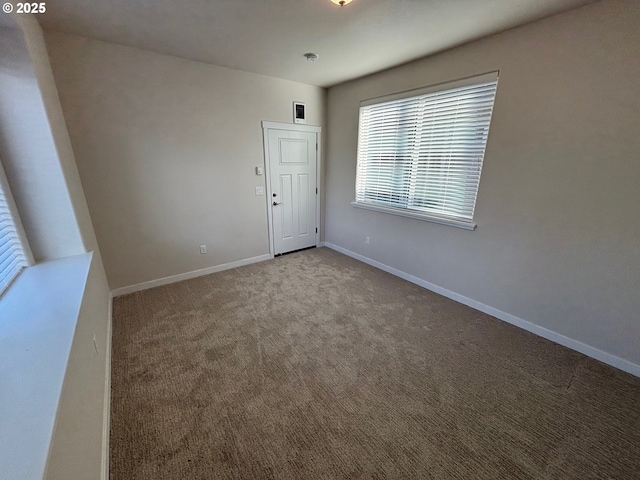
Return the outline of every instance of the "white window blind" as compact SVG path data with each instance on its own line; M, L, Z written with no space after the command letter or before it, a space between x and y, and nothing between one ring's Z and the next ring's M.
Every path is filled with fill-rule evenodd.
M30 253L27 248L23 243L21 229L18 218L14 214L15 209L10 194L4 173L0 165L0 296L20 272L25 267L30 263Z
M380 206L385 211L412 212L412 216L432 217L472 228L474 210L498 80L497 72L425 89L363 102L360 108L355 206Z

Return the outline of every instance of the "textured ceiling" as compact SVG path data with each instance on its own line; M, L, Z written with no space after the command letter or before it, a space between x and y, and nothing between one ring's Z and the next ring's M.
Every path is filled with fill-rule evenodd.
M401 64L475 39L589 3L594 0L355 0L344 8L324 0L52 0L47 3L47 13L37 16L43 27L208 63L325 87ZM307 52L316 52L320 57L316 63L307 62L302 55Z

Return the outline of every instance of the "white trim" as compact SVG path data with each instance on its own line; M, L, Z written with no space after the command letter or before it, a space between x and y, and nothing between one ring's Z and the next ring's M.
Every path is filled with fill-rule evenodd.
M102 443L103 447L102 456L102 473L101 480L109 480L109 459L110 437L110 418L111 396L111 384L112 332L112 315L113 297L110 293L109 297L107 334L105 352L105 392L103 418L103 439Z
M210 274L272 259L273 255L268 254L258 256L249 258L188 272L136 284L129 286L117 288L111 291L112 296L115 297L144 290L155 287L169 284Z
M261 122L263 130L273 129L295 131L311 132L320 133L322 128L319 126L306 125L296 124L291 124L278 122L266 121Z
M321 235L320 221L322 198L323 193L321 187L322 181L322 134L320 129L316 135L317 148L316 161L316 186L317 190L316 203L316 230L317 228L316 237L316 248L319 244Z
M325 246L384 271L470 307L530 332L551 341L576 351L640 378L640 365L606 352L525 320L454 292L364 256L325 241Z
M432 216L426 213L415 212L408 210L371 204L367 204L355 201L350 203L354 207L378 212L396 215L409 218L450 226L452 226L472 231L476 229L476 224L453 220L441 217Z
M263 151L265 167L266 200L266 204L268 227L268 235L269 253L273 258L275 251L273 236L273 215L271 205L272 194L271 185L269 146L268 131L270 122L266 122L262 121L263 135Z
M266 121L262 121L263 135L263 151L265 167L266 199L268 230L269 253L273 259L275 253L273 219L271 204L272 195L271 184L271 177L269 151L268 130L275 130L296 131L316 134L316 143L317 147L316 156L316 187L317 191L316 204L316 227L315 243L317 248L321 236L320 223L322 192L320 186L321 182L322 166L321 158L322 148L322 135L320 126L315 126L274 122Z

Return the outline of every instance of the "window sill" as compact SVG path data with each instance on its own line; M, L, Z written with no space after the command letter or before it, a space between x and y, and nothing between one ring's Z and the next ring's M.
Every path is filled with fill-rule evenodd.
M418 213L415 213L411 211L371 204L366 204L355 202L351 202L351 206L358 208L406 217L429 222L470 230L475 230L477 225L475 224L463 222L445 218Z
M0 469L4 478L19 479L43 478L64 378L89 270L92 254L88 253L44 263L25 269L0 300L0 433Z

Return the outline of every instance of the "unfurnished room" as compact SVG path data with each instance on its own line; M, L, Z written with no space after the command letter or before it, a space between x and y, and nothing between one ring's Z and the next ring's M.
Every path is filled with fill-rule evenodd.
M4 1L0 21L0 478L8 480L441 479L640 480L640 1L636 0L106 0Z

